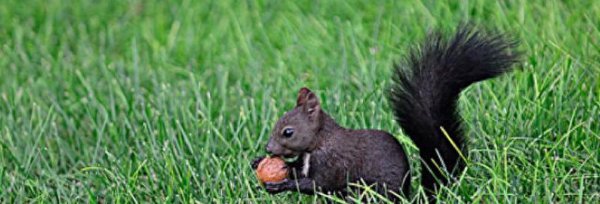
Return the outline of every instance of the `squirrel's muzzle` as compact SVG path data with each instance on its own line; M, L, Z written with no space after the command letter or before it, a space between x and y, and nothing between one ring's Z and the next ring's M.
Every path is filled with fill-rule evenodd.
M276 154L282 151L281 149L284 149L280 146L282 145L277 144L271 139L270 139L266 147L266 150L268 154Z
M286 148L280 144L276 141L271 138L266 146L266 149L267 153L276 156L280 156L287 157L294 156L294 152L291 150Z

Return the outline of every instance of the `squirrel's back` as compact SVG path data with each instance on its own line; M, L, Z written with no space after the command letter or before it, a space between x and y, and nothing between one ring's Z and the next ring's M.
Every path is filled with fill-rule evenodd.
M369 185L376 183L379 184L373 187L379 194L388 194L384 187L396 193L408 193L410 186L410 179L408 159L401 144L389 133L381 130L355 130L338 127L340 128L329 132L328 136L322 136L323 140L317 149L311 152L311 176L317 177L316 181L325 181L322 186L335 186L342 183L344 187L347 182L364 182ZM332 171L340 173L331 174Z
M466 153L466 148L464 144L464 133L461 126L461 119L457 110L457 101L462 90L474 83L494 77L510 71L512 65L518 60L518 54L514 52L516 43L499 34L487 35L467 26L461 26L450 39L445 39L439 32L429 36L420 47L412 50L404 62L395 66L392 84L387 95L396 118L405 134L409 136L419 149L422 163L422 184L426 190L434 191L438 182L446 183L447 179L442 172L445 167L449 172L462 170L464 166L461 160L459 151Z

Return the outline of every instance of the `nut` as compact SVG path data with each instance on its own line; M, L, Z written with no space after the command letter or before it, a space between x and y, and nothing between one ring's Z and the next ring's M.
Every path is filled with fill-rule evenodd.
M265 157L258 165L256 170L256 174L260 182L264 183L269 182L279 182L284 180L288 175L288 170L284 160L278 157Z

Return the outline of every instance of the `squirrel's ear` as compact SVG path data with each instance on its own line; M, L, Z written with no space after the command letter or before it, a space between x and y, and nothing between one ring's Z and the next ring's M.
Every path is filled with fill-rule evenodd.
M308 89L309 88L303 87L299 90L297 100L297 105L295 106L301 106L305 104L306 104L307 98L308 93L313 93Z
M304 87L299 90L297 102L297 107L302 107L302 109L306 112L311 115L316 115L320 110L320 103L316 95L306 87Z

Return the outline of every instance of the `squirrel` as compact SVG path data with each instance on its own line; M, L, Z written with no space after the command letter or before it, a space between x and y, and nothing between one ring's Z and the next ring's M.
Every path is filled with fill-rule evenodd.
M444 38L442 32L438 31L428 35L420 47L413 48L403 62L395 64L390 87L385 92L396 121L419 150L421 165L421 184L431 200L439 185L448 184L452 175L463 170L465 166L462 153L466 151L462 121L458 112L457 101L461 92L471 84L498 76L511 71L514 64L518 62L519 53L514 51L518 43L502 34L487 34L470 26L460 26L450 39ZM285 158L298 158L286 163L293 173L284 181L264 184L264 188L270 193L277 193L285 191L297 191L307 194L318 192L347 194L350 183L360 183L374 186L375 191L392 200L397 200L397 195L406 196L410 195L411 173L408 158L402 146L390 133L379 130L355 130L342 127L322 109L318 97L309 88L300 88L295 107L276 122L266 146L267 153ZM251 165L255 170L263 156L252 161Z

